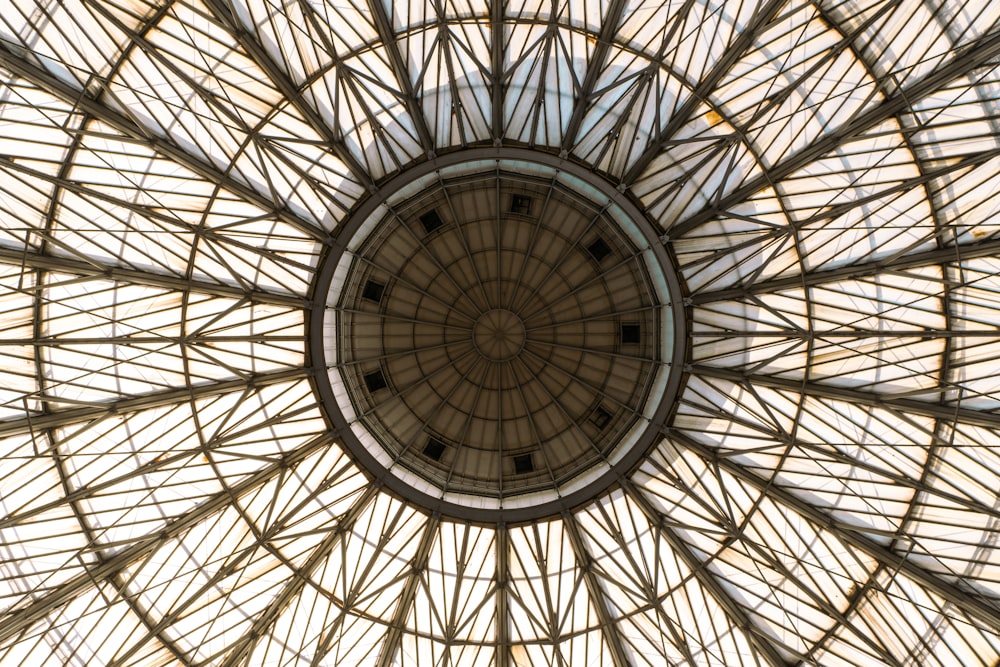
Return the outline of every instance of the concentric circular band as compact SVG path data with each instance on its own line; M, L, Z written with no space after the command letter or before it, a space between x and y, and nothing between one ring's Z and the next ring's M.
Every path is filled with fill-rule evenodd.
M317 383L329 419L358 461L387 487L430 510L469 520L522 521L557 513L598 495L634 467L660 432L680 381L673 360L683 357L684 336L677 280L661 243L640 212L615 189L574 164L517 149L482 149L440 157L398 177L355 212L334 250L325 259L316 284L311 349L318 368Z

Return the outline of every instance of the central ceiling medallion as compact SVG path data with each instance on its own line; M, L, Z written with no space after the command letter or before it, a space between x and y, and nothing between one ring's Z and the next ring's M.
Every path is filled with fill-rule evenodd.
M659 436L678 383L672 362L679 352L676 278L655 232L623 195L580 168L524 150L491 150L436 159L398 177L357 211L321 271L316 293L327 295L314 314L313 351L322 368L318 385L330 420L357 459L390 489L431 510L470 520L529 520L563 511L597 495L630 471Z
M472 330L472 338L474 346L484 359L490 362L508 362L517 357L524 347L526 336L524 321L513 311L502 308L494 308L479 316Z

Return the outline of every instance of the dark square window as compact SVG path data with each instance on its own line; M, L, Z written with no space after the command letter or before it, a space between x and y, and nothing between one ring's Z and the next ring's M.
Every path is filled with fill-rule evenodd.
M640 331L640 325L633 323L623 323L621 326L621 340L622 344L637 344L641 342Z
M364 382L369 392L374 392L388 387L385 377L380 369L364 375Z
M368 280L363 288L362 295L363 298L377 303L381 301L386 286L373 280Z
M441 218L436 210L432 210L419 217L420 221L427 233L430 233L442 226L443 222Z
M528 196L516 194L512 196L511 207L511 212L522 215L529 215L531 210L532 198Z
M598 238L587 246L587 250L594 259L595 261L600 262L609 255L611 254L611 249L605 241L601 238Z
M593 412L590 417L590 421L599 429L603 429L610 421L611 415L605 408L598 406Z
M432 437L428 441L423 451L424 455L435 461L440 461L445 451L446 447L445 443L437 439Z
M529 452L529 454L514 455L513 458L514 466L516 474L524 474L534 472L534 466L532 456Z

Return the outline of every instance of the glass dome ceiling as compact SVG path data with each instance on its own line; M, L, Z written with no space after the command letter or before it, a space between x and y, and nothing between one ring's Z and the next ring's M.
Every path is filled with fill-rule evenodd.
M1000 4L925 0L470 2L0 0L0 375L0 665L756 665L997 665L1000 661L1000 127ZM347 244L346 221L397 177L463 150L500 161L521 150L590 174L650 219L676 272L683 309L683 355L670 360L679 384L649 452L605 491L534 521L469 521L410 502L361 468L323 408L315 379L327 370L311 351L318 267Z

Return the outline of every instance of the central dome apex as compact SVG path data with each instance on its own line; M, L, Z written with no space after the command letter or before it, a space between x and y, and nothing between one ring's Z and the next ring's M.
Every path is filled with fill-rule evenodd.
M328 416L360 463L387 487L430 510L465 519L488 521L523 521L558 513L598 495L636 466L661 431L677 382L671 361L678 356L676 278L660 242L642 214L616 189L575 164L525 150L506 148L452 154L427 162L402 174L359 207L345 231L345 241L326 258L315 293L327 296L314 315L313 349L325 369L318 382Z

